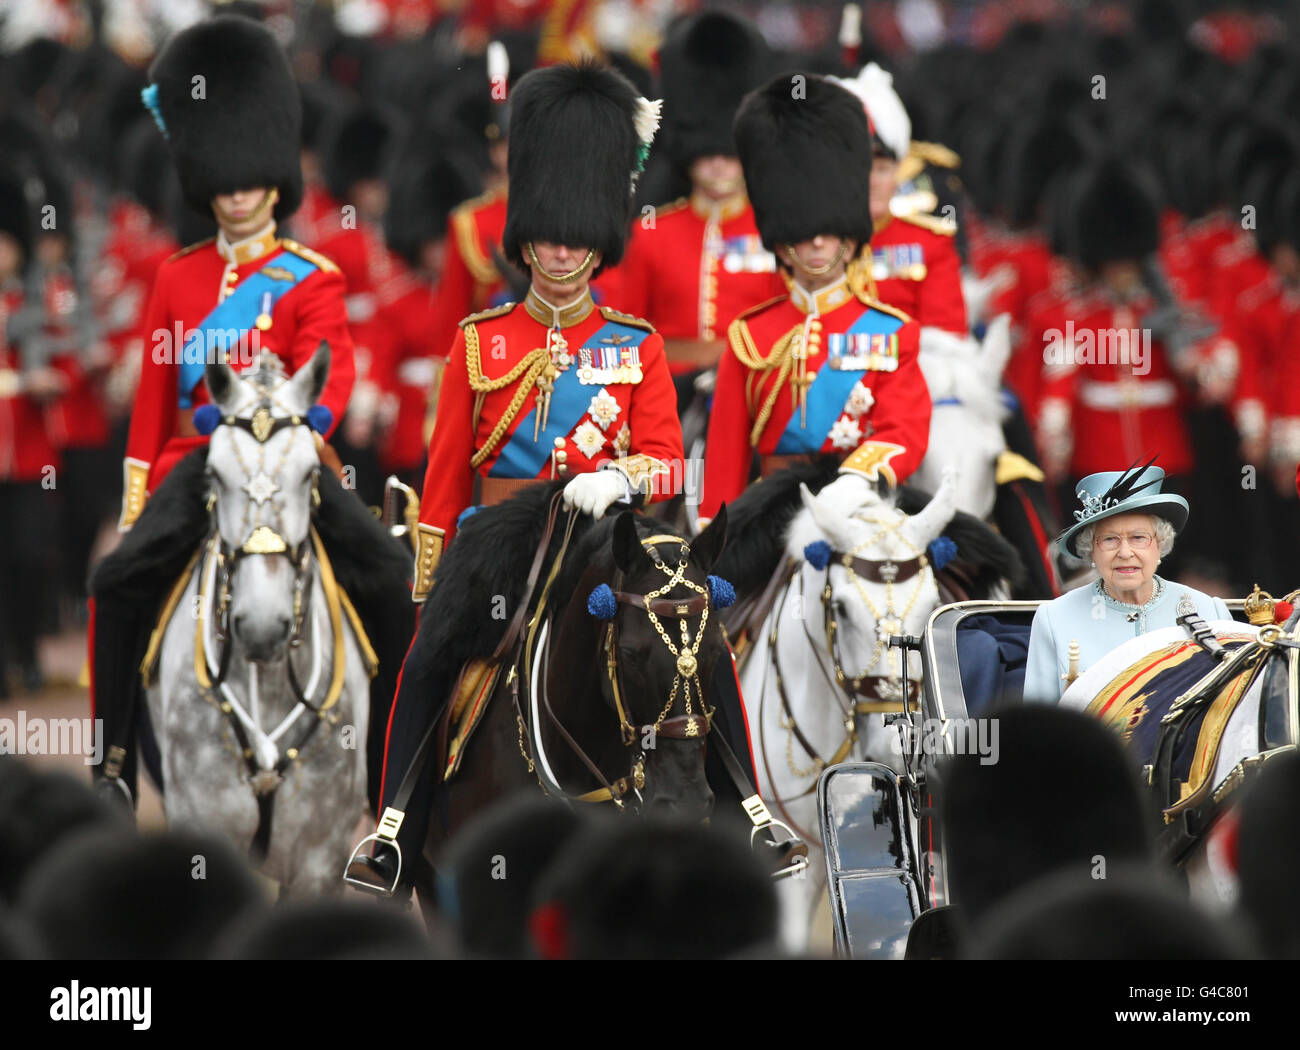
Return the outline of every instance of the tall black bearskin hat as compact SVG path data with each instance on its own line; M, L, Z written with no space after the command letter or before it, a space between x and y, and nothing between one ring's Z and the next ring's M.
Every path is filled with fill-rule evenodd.
M733 125L738 152L763 244L770 250L822 234L855 239L860 247L869 243L872 229L869 202L872 143L869 124L862 102L847 90L818 75L782 75L746 96Z
M419 267L422 247L425 243L444 238L450 214L457 205L480 192L482 185L480 176L472 157L453 149L442 149L436 157L412 159L395 170L391 183L390 203L384 218L385 237L389 248L403 257L413 267Z
M1067 115L1045 112L1039 118L1014 127L1005 144L1002 159L1006 172L1004 186L1004 213L1011 226L1018 228L1030 226L1039 221L1041 208L1046 200L1053 181L1057 176L1074 168L1085 159L1085 148L1078 123Z
M167 135L187 203L201 214L211 215L211 200L215 195L262 186L277 187L280 197L273 214L280 220L294 213L303 196L300 165L301 103L286 57L270 32L254 21L238 16L222 16L186 29L171 39L150 70L146 102Z
M965 921L975 926L992 908L1035 880L1064 869L1088 880L1096 855L1105 856L1107 865L1144 864L1152 858L1147 815L1134 768L1116 735L1098 721L1079 712L1041 705L1005 706L990 713L991 729L996 727L994 762L973 750L946 760L940 767L942 786L941 817L943 822L951 902L961 910Z
M363 180L386 178L399 137L398 119L390 113L377 107L363 105L338 113L323 134L321 149L323 175L327 188L336 200L347 201L355 184Z
M674 164L684 170L698 157L710 155L736 156L732 127L736 111L746 93L763 83L770 71L771 53L760 33L753 26L726 12L709 12L683 19L672 28L659 53L661 80L664 96L664 143Z
M524 242L541 241L594 249L603 254L602 268L616 265L622 257L632 210L634 183L658 124L658 104L645 101L622 75L594 64L558 65L532 71L522 78L512 94L508 170L510 191L503 244L508 260L518 266L527 267L522 248Z
M1093 164L1081 174L1072 199L1072 221L1070 233L1070 256L1086 268L1095 271L1104 263L1123 260L1140 260L1156 252L1159 238L1159 215L1155 197L1147 179L1136 169L1118 159L1109 158Z

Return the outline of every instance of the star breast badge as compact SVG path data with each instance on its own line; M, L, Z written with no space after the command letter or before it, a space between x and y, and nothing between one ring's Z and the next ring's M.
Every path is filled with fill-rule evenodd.
M854 448L859 444L862 436L862 430L856 419L842 417L833 425L829 435L832 445L837 449L846 450Z
M621 411L621 404L602 387L598 393L590 400L589 413L602 430L607 430L614 423Z

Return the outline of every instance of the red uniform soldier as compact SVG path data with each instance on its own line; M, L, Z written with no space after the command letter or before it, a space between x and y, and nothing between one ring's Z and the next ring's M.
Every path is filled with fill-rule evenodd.
M291 214L301 198L299 99L284 55L268 30L246 18L230 16L195 25L174 37L153 65L144 98L168 139L188 206L217 218L219 236L181 251L160 268L144 317L141 380L129 432L121 524L128 531L118 549L101 563L92 582L92 704L110 745L106 760L95 769L114 797L131 796L134 779L133 735L140 655L163 598L209 527L203 497L206 436L195 427L193 408L209 400L203 378L205 363L224 359L237 371L251 366L256 355L269 350L291 371L301 367L324 342L331 348L331 368L321 402L338 420L345 409L353 382L352 347L346 324L343 278L328 258L276 235L276 221ZM316 520L339 582L348 591L380 656L380 671L372 683L372 719L384 721L401 653L410 634L399 550L358 500L328 470L321 475ZM193 99L190 85L194 76L204 77L205 97ZM320 446L328 466L330 446Z
M957 221L911 210L918 203L897 198L900 164L911 155L911 121L892 84L892 75L871 62L854 79L837 81L861 99L871 122L873 147L871 179L871 272L876 298L906 313L921 326L933 326L965 336L968 330L965 303L961 285L960 261L954 242Z
M627 233L632 180L657 125L657 109L615 72L590 66L557 66L532 72L521 80L512 97L509 212L503 241L511 261L532 274L526 299L462 319L450 353L441 388L417 530L414 600L429 600L422 617L447 618L464 595L439 592L435 577L444 546L454 541L458 519L472 506L494 504L541 480L566 478L564 501L597 518L616 503L633 504L672 494L682 457L680 430L662 339L646 321L593 304L587 283L604 262L618 263ZM354 856L348 879L380 892L391 892L399 876L399 856L414 857L426 834L433 780L427 769L412 769L419 742L445 700L445 685L430 680L431 653L418 652L418 635L405 665L389 728L382 803L390 808L408 776L410 799L403 812L386 808L374 856ZM720 726L746 755L744 713L735 695L716 697ZM404 883L411 865L400 867Z
M664 339L670 369L675 376L693 375L718 363L728 326L742 311L786 291L773 255L763 245L746 192L732 134L734 113L744 95L764 80L771 58L764 40L752 26L725 12L708 12L678 22L660 49L661 80L665 94L663 140L674 166L691 180L691 195L636 219L625 260L600 283L623 309L650 320Z
M752 450L762 457L765 470L781 466L787 457L827 452L844 457L840 478L829 486L855 507L865 500L869 481L901 482L918 467L928 443L930 396L917 362L919 326L905 315L866 296L866 275L846 272L849 261L870 241L869 184L871 137L865 112L855 95L821 77L806 77L806 99L780 77L749 97L737 116L736 135L748 187L765 243L794 277L790 293L751 309L729 327L729 350L720 364L707 446L701 516L708 519L746 487Z

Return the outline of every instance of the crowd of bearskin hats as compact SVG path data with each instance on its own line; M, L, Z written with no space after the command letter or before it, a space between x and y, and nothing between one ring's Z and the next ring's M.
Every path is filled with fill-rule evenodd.
M1257 580L1287 591L1300 573L1295 467L1300 458L1300 355L1291 352L1300 306L1299 40L1288 8L1151 0L1081 13L1048 4L1046 19L1002 22L995 33L957 35L917 54L865 40L842 46L831 32L818 53L780 54L774 68L847 75L872 58L891 68L935 215L956 215L971 325L976 334L997 313L1010 313L1017 344L1004 379L1031 428L1062 519L1070 515L1074 480L1131 460L1117 427L1101 425L1079 382L1045 360L1055 330L1120 327L1150 331L1153 344L1139 438L1195 508L1178 567L1237 595ZM178 249L216 232L187 207L162 135L141 101L147 61L128 61L95 37L79 47L39 38L0 56L0 231L17 250L0 254L0 574L7 655L32 687L40 683L34 639L81 614L88 564L119 503L121 459L143 337L138 327L157 266ZM427 397L411 397L409 376L431 377L446 348L419 340L454 207L501 184L509 88L539 57L539 37L514 27L471 54L447 22L434 22L423 37L346 36L324 13L312 12L290 46L303 104L303 201L281 230L336 261L347 278L359 376L339 438L366 503L378 504L384 476L394 473L418 485L428 438ZM690 188L659 148L638 185L640 203L665 204ZM664 95L655 66L617 52L606 56L650 98ZM1107 269L1140 262L1138 293L1118 302Z

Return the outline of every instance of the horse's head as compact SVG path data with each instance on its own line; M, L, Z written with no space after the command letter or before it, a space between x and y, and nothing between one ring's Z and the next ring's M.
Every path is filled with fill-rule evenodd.
M631 756L644 752L643 810L699 822L710 815L714 798L704 773L705 746L712 720L711 683L719 659L728 658L718 613L730 602L729 585L708 574L726 541L725 507L693 542L648 529L656 523L626 512L617 519L613 532L613 557L618 570L614 586L595 589L588 609L609 622L604 637L608 687L618 714L623 741Z
M313 421L323 430L323 421L311 411L325 385L330 363L329 345L322 343L307 365L290 379L273 355L263 353L253 371L240 375L224 363L208 363L204 374L215 410L206 422L214 425L207 458L209 505L221 548L229 628L249 659L259 662L277 659L298 627L305 608L311 560L310 525L317 502L320 462L312 431Z
M1001 399L1000 379L1010 353L1010 324L1008 315L1001 315L990 323L983 343L930 327L922 329L919 360L933 403L927 455L911 480L919 488L935 492L945 468L954 467L957 473L956 508L985 521L993 511L996 492L996 464L1006 447L1002 426L1008 410Z
M948 470L934 498L917 514L909 517L887 502L848 514L813 496L806 486L800 486L805 510L796 515L787 537L787 553L801 564L799 586L803 598L800 614L822 660L828 661L837 686L866 700L901 701L881 679L897 679L903 671L897 650L887 646L890 635L921 634L927 618L939 599L929 545L938 538L954 514L956 476ZM907 677L919 678L919 665L906 667Z

